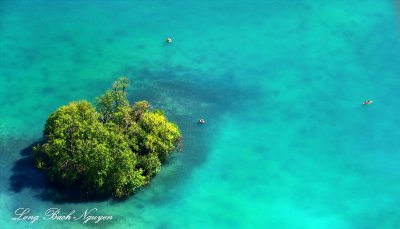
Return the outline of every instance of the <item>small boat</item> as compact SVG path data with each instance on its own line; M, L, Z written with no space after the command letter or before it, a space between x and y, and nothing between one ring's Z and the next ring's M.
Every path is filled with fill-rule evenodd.
M166 41L168 43L172 43L172 38L167 38Z
M200 124L205 124L205 120L203 119L199 119L198 122Z
M364 101L363 104L364 105L369 105L373 103L373 101L371 100L366 100L368 101Z

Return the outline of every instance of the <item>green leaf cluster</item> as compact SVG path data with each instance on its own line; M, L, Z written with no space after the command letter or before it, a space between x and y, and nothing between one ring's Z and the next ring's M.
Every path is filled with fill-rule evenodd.
M130 81L126 78L121 78L114 82L112 88L96 99L95 107L87 101L72 102L59 108L49 116L46 122L44 132L44 142L34 147L34 158L37 168L44 171L52 182L65 187L79 187L88 195L103 196L126 197L134 193L136 189L145 185L160 171L162 163L166 161L170 153L176 151L180 144L182 137L178 127L173 123L159 110L152 110L150 104L146 101L139 101L131 106L127 98L127 90Z

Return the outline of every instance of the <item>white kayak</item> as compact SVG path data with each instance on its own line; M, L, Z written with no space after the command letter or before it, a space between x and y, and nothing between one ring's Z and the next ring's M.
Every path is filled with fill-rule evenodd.
M363 104L364 105L369 105L373 103L373 101L371 100L366 100L368 101L364 101Z

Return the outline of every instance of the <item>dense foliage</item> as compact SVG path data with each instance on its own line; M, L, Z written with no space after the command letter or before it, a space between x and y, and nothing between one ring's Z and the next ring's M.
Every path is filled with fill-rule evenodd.
M44 141L34 148L34 157L37 168L45 171L51 181L62 186L82 188L88 195L123 197L129 196L138 188L145 185L160 171L162 163L166 161L170 153L176 150L182 138L178 127L169 121L161 111L153 110L147 101L136 102L134 105L130 105L126 97L126 90L130 84L127 78L120 78L114 83L112 88L96 99L96 108L87 101L72 102L68 105L61 107L49 116L44 128Z

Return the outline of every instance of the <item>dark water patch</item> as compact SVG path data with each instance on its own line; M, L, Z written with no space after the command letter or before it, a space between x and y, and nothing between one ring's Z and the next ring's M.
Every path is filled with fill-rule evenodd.
M83 190L78 187L73 187L73 186L65 188L66 187L62 187L52 184L48 184L48 185L45 190L44 190L35 196L39 198L44 201L49 201L53 203L59 204L74 203L98 203L110 200L110 198L108 197L97 197L87 196L87 195Z
M122 71L124 75L131 76L135 90L130 98L150 98L161 103L163 101L160 97L168 96L178 101L183 99L191 105L195 106L204 103L211 105L216 105L221 111L228 110L234 104L240 101L245 103L253 101L261 95L261 89L256 85L243 85L236 73L232 71L225 73L214 80L210 76L204 77L200 77L208 73L193 71L182 66L178 66L173 68L169 68L165 67L162 71L153 71L149 69L142 69L138 70L133 67L127 67Z
M38 171L35 167L32 155L33 155L32 147L38 143L34 143L23 149L20 153L21 158L15 162L11 170L13 175L9 178L10 186L10 190L16 193L20 192L24 189L31 189L36 191L45 189L47 187L47 183L45 178L43 174Z
M196 101L196 100L200 103L217 104L224 105L220 107L225 109L231 104L230 101L227 101L227 98L234 98L238 96L239 90L232 88L210 87L198 86L198 84L181 80L175 80L173 81L168 81L160 82L162 85L162 87L169 88L171 92L168 93L172 93L177 97L184 97L189 100Z

